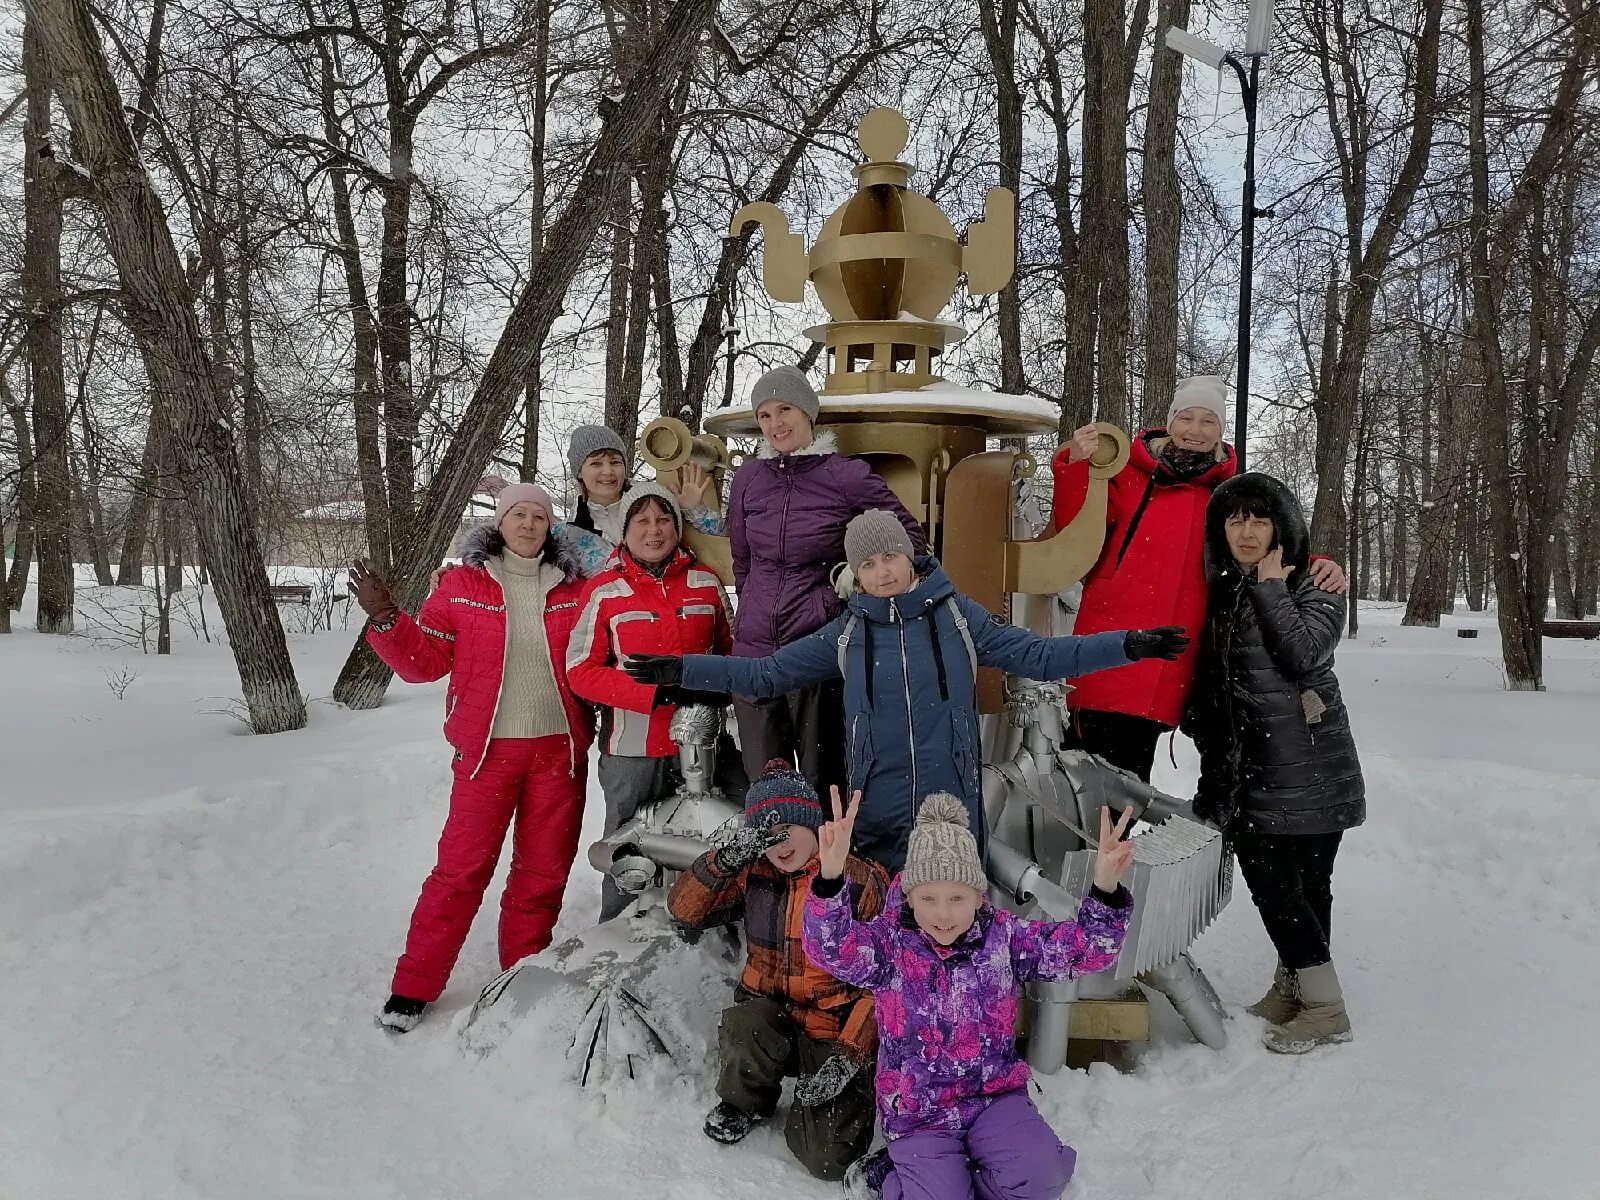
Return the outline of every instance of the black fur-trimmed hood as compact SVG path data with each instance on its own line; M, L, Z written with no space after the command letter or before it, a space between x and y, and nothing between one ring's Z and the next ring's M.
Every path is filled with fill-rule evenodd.
M1215 489L1207 507L1205 522L1205 560L1208 579L1216 579L1235 574L1237 569L1228 547L1225 532L1226 514L1234 508L1241 497L1262 500L1275 524L1285 563L1303 571L1309 563L1309 531L1299 500L1283 482L1272 476L1259 472L1249 472L1224 482Z
M505 548L504 538L493 521L483 521L469 527L458 539L458 552L464 565L486 570L488 560L501 554ZM582 577L580 565L563 540L555 535L553 524L549 536L556 546L556 564L568 579Z

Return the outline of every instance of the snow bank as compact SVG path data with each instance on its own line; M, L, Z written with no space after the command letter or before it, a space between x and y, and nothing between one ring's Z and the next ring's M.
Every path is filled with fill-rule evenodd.
M225 647L185 639L168 659L24 632L0 639L0 725L7 733L0 810L0 1193L32 1200L338 1197L342 1200L487 1200L504 1196L692 1200L837 1197L792 1164L773 1123L732 1149L705 1140L717 995L688 979L673 984L708 1063L691 1079L651 1074L635 1087L581 1091L568 1083L561 1013L527 1026L487 1059L462 1054L456 1031L479 987L496 973L492 910L482 914L442 1003L415 1034L391 1040L371 1026L440 826L449 773L439 734L440 688L395 688L383 709L363 714L315 703L307 731L258 740L216 710L238 692ZM1102 1067L1043 1080L1040 1106L1081 1155L1074 1200L1573 1197L1592 1195L1599 1170L1600 1042L1584 1033L1600 1019L1600 817L1593 738L1600 697L1600 646L1550 642L1550 693L1512 696L1500 690L1492 625L1469 647L1447 630L1399 630L1394 610L1367 608L1365 634L1341 652L1341 669L1369 779L1372 820L1348 837L1338 876L1335 938L1358 1036L1349 1046L1294 1060L1266 1055L1240 1005L1257 998L1272 954L1244 890L1196 952L1234 1012L1232 1045L1219 1056L1189 1043L1170 1010L1157 1011L1157 1035L1131 1076ZM304 687L325 697L352 633L291 638ZM557 938L584 928L598 907L597 877L578 865ZM1179 738L1157 781L1179 790L1193 780L1193 750ZM118 701L103 674L125 666L139 673ZM586 837L599 831L598 791L587 812Z

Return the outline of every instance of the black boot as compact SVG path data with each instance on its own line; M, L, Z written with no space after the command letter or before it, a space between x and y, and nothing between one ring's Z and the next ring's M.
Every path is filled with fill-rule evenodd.
M707 1116L704 1127L705 1134L711 1139L724 1144L733 1144L741 1141L760 1118L723 1100Z
M396 994L392 994L376 1019L380 1027L393 1034L405 1033L416 1027L428 1006L427 1002Z

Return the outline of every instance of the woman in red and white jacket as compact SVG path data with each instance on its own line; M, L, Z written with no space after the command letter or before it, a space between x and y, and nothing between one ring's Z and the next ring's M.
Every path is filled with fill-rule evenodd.
M567 647L580 610L583 581L549 536L553 510L549 495L535 484L510 484L497 497L495 524L476 527L463 540L463 565L449 569L415 620L399 609L387 587L368 565L351 569L351 588L371 619L366 638L385 663L407 682L424 683L449 675L444 733L455 752L449 813L439 842L437 863L423 885L379 1024L394 1032L407 1032L442 992L497 864L507 829L514 824L512 859L501 903L499 950L503 969L549 946L579 839L593 719L569 686L566 669Z
M640 683L621 669L624 658L637 654L727 654L733 642L726 595L718 578L680 544L683 516L675 496L657 483L644 483L629 490L622 542L607 566L587 584L582 612L570 644L566 671L576 694L601 706L599 777L606 803L605 833L609 834L631 819L639 805L668 795L678 783L678 748L669 734L670 720L680 703L726 704L726 697ZM630 901L607 877L602 884L601 921L620 915Z

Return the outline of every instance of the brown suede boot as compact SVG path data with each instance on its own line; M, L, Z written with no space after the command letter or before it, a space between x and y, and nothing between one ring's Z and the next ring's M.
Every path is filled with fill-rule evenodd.
M1319 1046L1349 1042L1353 1036L1340 985L1333 963L1329 962L1296 972L1301 1009L1299 1014L1286 1024L1272 1026L1264 1033L1263 1044L1269 1051L1285 1054L1303 1054Z
M1273 1025L1284 1025L1299 1014L1301 1007L1295 973L1287 970L1280 962L1275 971L1272 986L1260 1000L1247 1007L1246 1011L1252 1015L1263 1019Z

